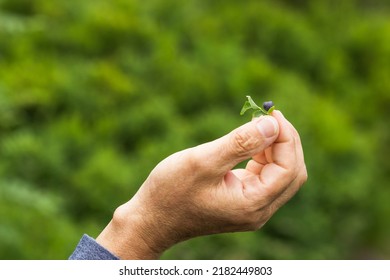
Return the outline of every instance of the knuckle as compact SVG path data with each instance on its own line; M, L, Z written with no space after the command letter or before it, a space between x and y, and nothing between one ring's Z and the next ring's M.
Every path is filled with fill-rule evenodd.
M200 169L201 165L197 155L196 152L192 152L187 156L186 160L186 164L189 169L195 171Z
M256 222L252 224L250 230L253 231L259 230L261 228L265 225L272 215L268 216L269 215L265 215L258 219L257 220Z
M252 227L256 225L257 223L258 225L259 219L258 214L257 216L254 212L252 215L248 215L247 219L248 225L249 223Z
M308 177L308 175L306 167L305 166L301 174L300 179L300 184L303 185L306 181L307 183Z
M240 212L239 216L234 217L232 222L236 223L242 231L251 231L256 229L260 219L261 219L261 216L259 216L260 211L259 213L257 206L256 208L255 205L251 203L244 205L239 211Z
M280 194L281 190L280 189L275 187L271 185L272 186L268 186L264 191L264 196L267 203L268 204L275 200Z
M256 223L250 224L250 226L248 228L249 231L254 231L259 230L262 226L263 224L257 221Z
M293 166L289 168L283 168L281 171L280 177L283 178L285 178L285 182L287 183L291 183L293 181L297 178L299 173L299 169L298 166Z
M182 159L182 161L186 164L182 164L191 170L196 171L200 169L201 169L204 164L204 163L200 157L202 157L201 156L197 150L193 148L191 148L186 151L186 153L181 153Z
M236 154L241 157L247 156L249 152L256 148L260 144L260 140L255 137L254 137L247 131L240 129L235 131L232 134L232 138L233 147L235 154Z
M245 229L249 231L253 231L257 230L264 224L261 218L260 220L259 217L256 215L247 215L245 219Z
M248 231L255 231L259 229L270 219L273 214L277 209L276 209L270 204L260 209L257 207L250 207L251 210L244 215L240 217L240 226L241 230Z

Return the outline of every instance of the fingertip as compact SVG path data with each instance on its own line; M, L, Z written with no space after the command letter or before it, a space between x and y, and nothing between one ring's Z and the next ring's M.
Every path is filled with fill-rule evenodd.
M278 121L279 125L280 129L281 128L287 125L288 123L289 125L289 122L284 116L282 112L278 110L274 110L272 113L274 118Z
M275 110L270 114L274 117L279 118L285 118L283 114L280 110Z
M278 136L277 142L283 142L287 141L292 137L296 137L293 135L297 134L296 130L292 124L285 118L281 111L277 110L276 109L273 113L276 120L278 121L280 130L279 137Z

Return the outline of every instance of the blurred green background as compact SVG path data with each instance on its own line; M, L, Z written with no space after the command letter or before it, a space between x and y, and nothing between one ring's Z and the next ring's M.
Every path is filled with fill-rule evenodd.
M96 237L109 221L115 208L133 195L156 164L173 152L217 138L249 120L250 116L240 117L239 113L248 93L258 102L272 100L298 130L302 138L309 177L306 186L258 232L224 234L197 238L177 245L162 255L166 259L390 259L390 128L390 4L388 0L354 1L297 0L262 1L150 0L146 1L124 0L109 1L97 0L70 1L66 0L0 0L0 259L67 259L83 233Z

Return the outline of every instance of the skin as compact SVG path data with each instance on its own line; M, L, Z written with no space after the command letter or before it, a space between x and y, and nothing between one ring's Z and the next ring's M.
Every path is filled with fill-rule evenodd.
M297 131L285 118L280 111L274 111L271 116L264 116L254 119L217 140L175 153L158 164L132 199L117 208L111 221L97 238L97 242L122 259L157 259L167 249L179 242L198 236L227 232L252 231L261 228L281 206L285 204L299 189L307 179L307 174L301 142ZM251 158L245 169L233 169L238 163Z

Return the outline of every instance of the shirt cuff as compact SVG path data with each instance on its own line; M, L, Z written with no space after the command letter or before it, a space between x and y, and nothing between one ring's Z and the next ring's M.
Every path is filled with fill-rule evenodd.
M99 244L92 238L86 234L84 234L80 240L75 250L71 256L70 255L69 260L119 260L119 258L110 252Z

